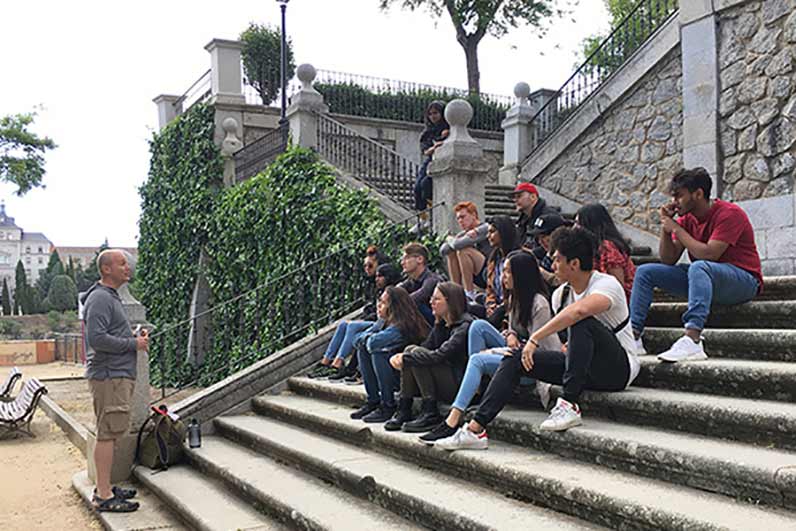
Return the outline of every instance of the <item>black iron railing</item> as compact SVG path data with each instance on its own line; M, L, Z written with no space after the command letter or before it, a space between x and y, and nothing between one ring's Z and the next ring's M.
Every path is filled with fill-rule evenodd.
M576 109L598 89L607 78L627 61L647 40L660 27L679 9L679 0L640 0L606 39L599 43L595 43L587 59L563 85L558 91L545 97L545 101L533 119L534 137L533 142L534 150L556 131Z
M175 109L180 109L183 113L190 109L193 105L207 100L211 95L211 70L208 70L198 78L174 104Z
M396 152L360 134L354 130L324 114L317 113L317 131L318 151L328 162L409 209L413 209L413 188L419 165Z
M81 334L73 333L58 333L54 335L55 349L55 359L58 361L71 362L77 364L83 363L85 359L83 352L83 339Z
M424 235L410 234L409 227L417 222L417 216L411 216L397 223L375 230L361 241L345 245L339 249L324 256L310 260L288 271L274 273L270 280L240 293L188 319L169 325L157 327L150 337L151 379L161 390L161 400L186 388L211 384L272 354L371 301L374 292L362 269L362 258L368 245L375 245L385 252L396 256L401 246L410 240L415 241ZM189 340L205 350L203 358L192 365L184 363L189 351ZM212 338L204 344L198 336L199 327L208 327ZM430 212L443 205L429 207Z
M248 179L264 170L269 164L275 160L277 156L284 152L288 143L288 130L287 126L281 126L276 129L270 131L260 138L242 148L234 154L235 166L236 182L241 182Z

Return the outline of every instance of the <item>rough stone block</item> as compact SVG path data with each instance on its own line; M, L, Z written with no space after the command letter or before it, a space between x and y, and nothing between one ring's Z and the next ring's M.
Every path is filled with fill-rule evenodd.
M790 259L767 259L762 262L762 270L764 275L769 276L777 276L792 275L796 274L796 260Z
M796 209L796 194L791 195L748 201L739 202L738 204L746 213L755 229L759 230L791 226L796 225L796 214L793 209Z
M767 240L766 255L768 259L782 259L786 258L791 259L796 259L796 227L791 226L773 229L768 229L767 236Z

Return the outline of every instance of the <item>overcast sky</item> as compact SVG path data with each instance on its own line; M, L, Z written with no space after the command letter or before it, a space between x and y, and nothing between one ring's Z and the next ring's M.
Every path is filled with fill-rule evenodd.
M141 0L134 2L27 0L23 2L5 2L0 17L0 47L3 51L0 87L0 115L29 111L42 104L34 130L55 140L59 147L47 156L46 190L37 189L20 198L13 195L14 187L0 183L0 199L5 201L7 211L25 231L44 232L55 245L98 245L107 237L111 245L136 246L140 205L137 189L146 178L149 158L148 143L157 120L153 97L162 93L180 94L209 67L209 56L203 46L213 38L234 39L251 21L278 24L279 10L275 0L230 0L224 3L201 0ZM297 63L310 62L317 68L466 88L465 58L448 19L433 20L426 12L378 11L378 0L291 0L288 6L288 33L293 40ZM556 20L543 41L529 28L516 29L500 41L488 36L479 47L482 91L509 95L516 81L526 81L534 88L557 88L572 73L581 40L607 27L607 17L602 0L581 0L572 20Z

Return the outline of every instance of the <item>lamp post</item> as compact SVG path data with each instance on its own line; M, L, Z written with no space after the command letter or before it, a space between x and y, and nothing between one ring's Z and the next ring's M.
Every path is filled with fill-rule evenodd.
M281 86L281 115L279 123L283 138L286 142L288 129L286 116L287 104L287 81L286 77L287 63L286 21L286 8L289 0L277 0L280 6L281 12L281 62L280 66Z

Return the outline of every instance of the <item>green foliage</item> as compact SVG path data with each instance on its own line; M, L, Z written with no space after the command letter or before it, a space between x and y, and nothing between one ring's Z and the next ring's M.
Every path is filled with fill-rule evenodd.
M50 255L46 270L40 272L36 284L36 288L41 299L46 298L49 291L52 280L55 276L66 274L59 256L56 250L53 250Z
M45 152L56 147L55 143L48 137L40 137L27 129L35 119L36 113L25 113L0 117L0 181L5 181L17 185L16 195L21 196L35 187L42 186L42 180L45 173L45 166L44 156Z
M75 326L78 322L76 311L67 311L61 312L52 310L47 313L47 322L49 330L56 333L65 333L79 331L79 326Z
M2 313L6 316L11 315L12 310L12 306L9 288L8 287L7 281L4 277L2 285Z
M0 337L11 339L20 339L22 330L22 325L14 320L8 319L0 319Z
M52 280L50 288L47 297L45 306L50 310L60 311L75 310L77 307L77 288L74 282L69 276L63 274L55 276Z
M257 90L264 105L268 105L274 101L279 94L281 86L281 34L279 29L268 26L251 23L247 29L239 36L243 44L242 59L245 76L251 86ZM295 67L291 40L288 39L286 53L287 66L285 75L287 80L293 78Z
M26 273L21 259L17 264L15 272L14 310L14 315L19 315L20 311L26 315L32 313L31 294L31 288L28 283Z
M423 123L426 108L433 100L441 100L447 102L463 96L456 94L429 90L393 93L385 92L381 93L372 91L355 84L325 84L319 83L314 86L323 96L332 113ZM509 106L489 102L474 93L465 97L473 107L474 113L470 128L475 129L502 131L501 123Z

